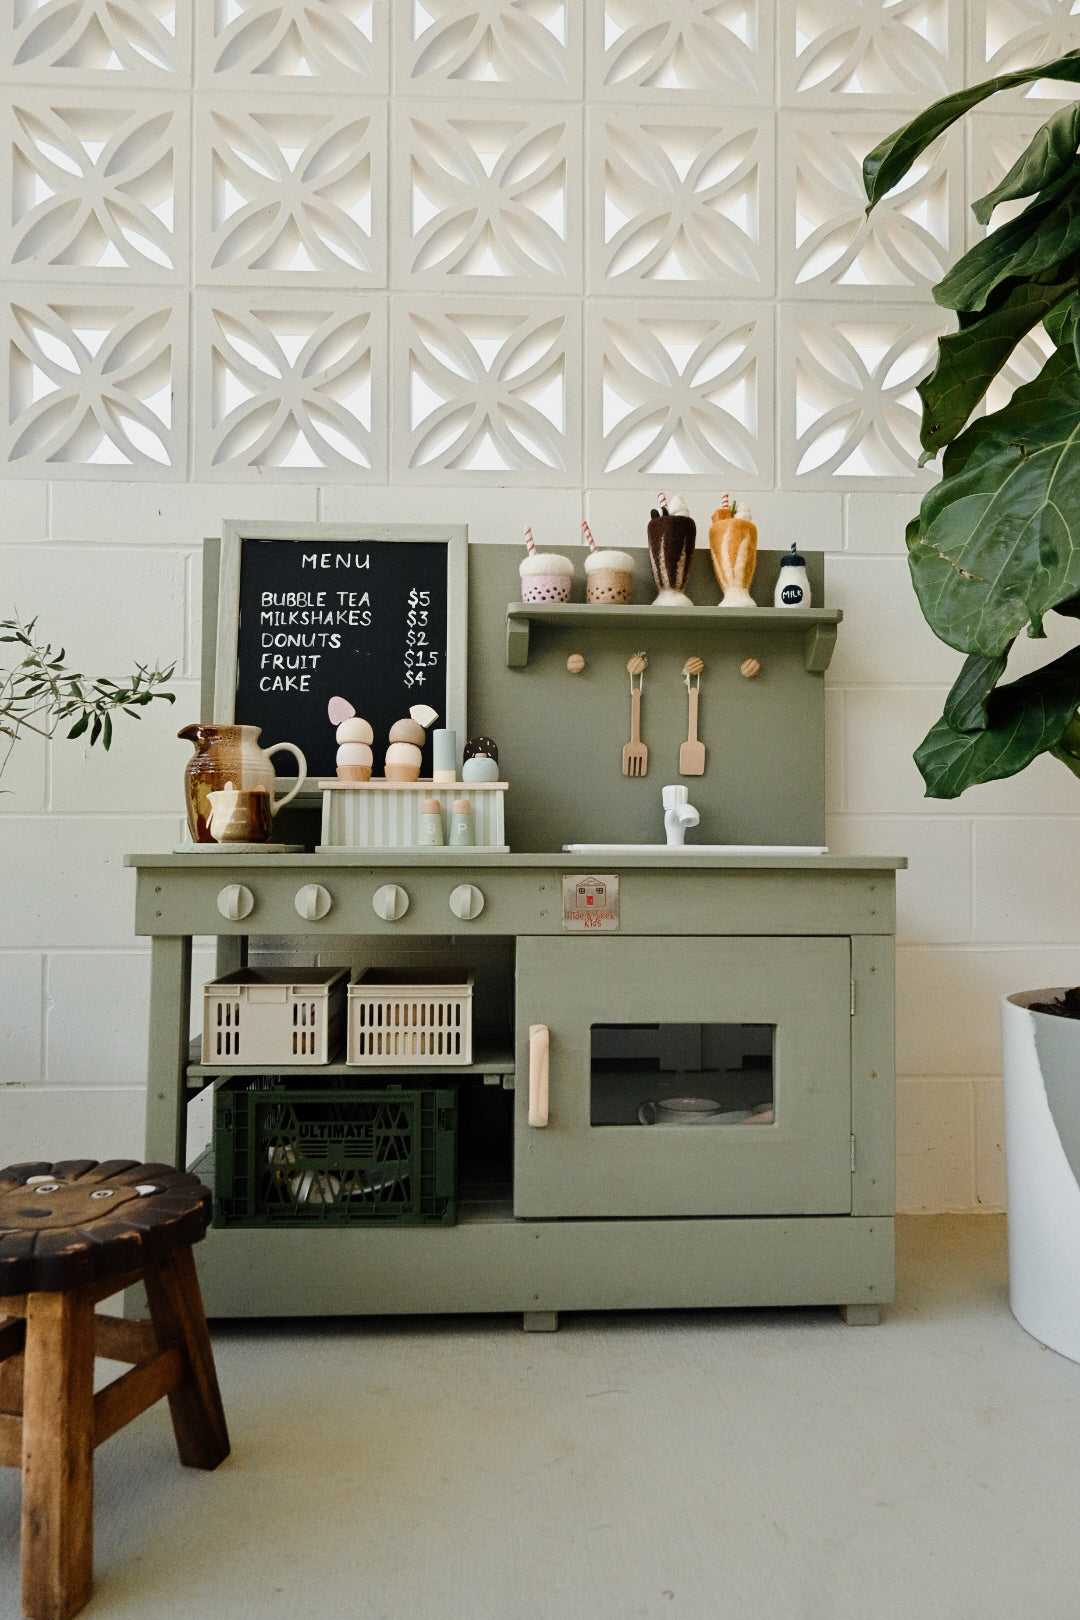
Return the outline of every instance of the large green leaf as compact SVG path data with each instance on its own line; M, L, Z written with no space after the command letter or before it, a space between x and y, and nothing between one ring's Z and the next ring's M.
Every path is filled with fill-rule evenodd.
M966 732L985 730L989 724L988 704L996 686L1007 666L1008 651L992 658L970 655L966 660L959 676L947 698L943 718L949 727Z
M963 729L949 721L949 708L915 751L915 761L925 781L928 797L954 798L972 785L1013 775L1028 765L1039 753L1056 747L1070 726L1080 704L1080 648L1074 648L1051 664L989 694L985 724L979 729ZM966 664L954 692L971 674Z
M1043 613L1080 592L1080 372L1071 349L1054 351L1055 379L1040 411L1031 411L1020 389L1007 406L992 418L993 428L976 437L962 465L927 494L920 510L917 536L909 546L909 569L925 617L940 639L964 652L998 657L1027 624L1034 635L1041 634Z
M988 223L995 208L1001 203L1036 194L1063 176L1069 168L1080 144L1080 101L1062 108L1040 128L1020 157L996 187L972 204L972 211L979 222L984 225Z
M1077 287L1076 277L1055 284L1023 283L1010 290L1005 298L984 316L966 321L959 331L939 339L936 365L932 373L917 385L923 408L921 434L925 460L933 457L960 432L969 416L1019 341Z
M942 481L954 478L968 462L976 449L1001 426L1003 417L1009 422L1031 419L1042 414L1052 389L1075 365L1070 345L1054 351L1034 379L1015 390L1006 407L999 411L975 418L965 430L946 447L942 462ZM915 522L916 529L921 532L921 514ZM908 541L909 551L912 543L909 533Z
M1050 62L996 77L942 98L920 113L905 126L885 139L866 156L863 165L863 178L870 209L900 181L917 158L944 130L970 110L995 93L1044 78L1080 83L1080 52L1080 48Z
M1052 342L1058 347L1074 341L1074 330L1077 314L1080 310L1080 301L1076 297L1058 305L1044 318L1044 326Z
M1080 715L1076 715L1071 721L1056 744L1050 751L1055 757L1067 765L1076 775L1080 776Z
M1035 199L1021 215L994 231L964 254L933 289L933 296L938 305L960 311L982 311L996 288L1009 280L1034 279L1049 275L1060 279L1063 269L1072 269L1080 244L1080 158L1074 158L1068 173Z

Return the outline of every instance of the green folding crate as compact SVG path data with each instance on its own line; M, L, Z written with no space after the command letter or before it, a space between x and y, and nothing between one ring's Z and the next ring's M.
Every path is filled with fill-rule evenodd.
M393 1084L357 1090L349 1077L325 1077L309 1087L291 1077L261 1076L256 1079L229 1077L216 1091L214 1123L214 1226L224 1227L454 1224L456 1219L457 1087Z

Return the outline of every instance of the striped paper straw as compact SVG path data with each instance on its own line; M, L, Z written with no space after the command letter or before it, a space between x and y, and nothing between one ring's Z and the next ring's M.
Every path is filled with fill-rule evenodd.
M590 549L594 554L597 550L593 536L587 520L583 518L581 524L583 535Z
M529 555L535 555L535 546L531 526L526 525L524 530L525 544Z

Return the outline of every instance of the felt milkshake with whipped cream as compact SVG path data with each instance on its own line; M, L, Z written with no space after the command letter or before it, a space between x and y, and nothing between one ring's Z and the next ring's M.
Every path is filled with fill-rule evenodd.
M686 607L693 605L684 590L695 548L696 526L683 499L675 495L669 500L662 492L658 497L658 507L652 510L648 527L648 546L654 580L658 591L653 605Z

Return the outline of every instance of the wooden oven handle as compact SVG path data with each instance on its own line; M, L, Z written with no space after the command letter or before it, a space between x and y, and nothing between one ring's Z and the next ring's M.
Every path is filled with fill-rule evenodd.
M548 1025L532 1023L529 1027L529 1094L528 1123L530 1127L544 1127L548 1125L549 1111L549 1059L550 1039Z

